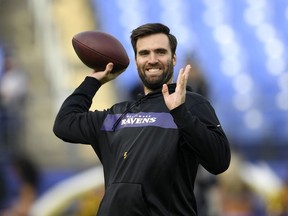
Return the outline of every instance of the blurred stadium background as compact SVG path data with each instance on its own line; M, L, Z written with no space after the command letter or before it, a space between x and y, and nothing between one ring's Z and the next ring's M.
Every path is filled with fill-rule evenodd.
M177 54L178 61L175 73L186 64L187 58L193 56L207 83L209 91L208 95L231 142L231 147L250 169L232 169L225 177L232 178L229 174L235 176L235 172L259 194L259 189L254 185L263 181L263 188L272 190L282 189L288 179L288 48L288 0L282 0L180 0L176 1L166 0L111 0L107 1L93 0L70 1L66 0L0 0L0 84L5 74L4 66L7 56L15 62L13 69L21 72L26 78L24 84L15 84L25 95L20 96L26 100L11 104L12 116L0 113L0 124L1 176L11 173L8 168L16 155L24 155L35 163L40 172L39 197L44 194L60 182L93 167L101 165L89 146L71 145L58 140L52 132L53 121L62 102L83 79L90 70L83 66L73 51L71 40L76 33L86 30L98 30L107 32L117 37L126 48L132 62L125 73L116 80L102 87L96 99L102 103L93 104L93 109L102 109L130 97L130 93L138 83L138 78L133 61L133 53L129 38L131 30L145 22L161 22L168 25L178 39L179 44ZM6 193L13 191L4 205L9 205L19 190L19 182L15 180L1 189ZM261 168L253 183L247 176L252 178L252 166L260 164ZM275 209L283 209L284 204L279 201L268 203ZM101 197L101 187L95 195ZM253 215L266 215L261 213Z

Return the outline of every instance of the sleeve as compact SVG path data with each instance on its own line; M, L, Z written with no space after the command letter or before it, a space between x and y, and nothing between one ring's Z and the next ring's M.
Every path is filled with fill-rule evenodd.
M212 107L209 102L204 102L193 106L188 109L187 105L183 104L176 108L170 111L172 116L173 116L174 120L180 131L181 136L184 141L182 145L188 145L188 149L192 150L197 157L201 165L208 171L213 174L219 174L223 172L228 169L230 162L231 154L228 140Z
M101 86L100 82L94 78L90 77L86 77L84 81L80 85L64 102L61 107L56 117L53 128L53 131L56 136L64 141L72 143L92 144L92 142L97 142L97 131L98 131L105 114L105 112L95 111L96 112L89 111L91 106L93 97Z

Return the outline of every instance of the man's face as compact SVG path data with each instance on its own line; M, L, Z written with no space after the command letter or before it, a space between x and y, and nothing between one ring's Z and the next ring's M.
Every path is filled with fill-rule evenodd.
M165 34L159 33L160 34L155 34L138 39L136 46L137 51L136 56L136 64L139 75L147 91L162 88L163 83L171 83L173 79L173 73L174 67L176 63L176 55L172 56L171 50L168 38Z

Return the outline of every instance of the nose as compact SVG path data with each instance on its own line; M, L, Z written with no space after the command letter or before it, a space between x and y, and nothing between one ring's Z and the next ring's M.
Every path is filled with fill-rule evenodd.
M158 61L157 55L156 54L152 52L153 53L150 53L148 61L148 63L153 64L157 63Z

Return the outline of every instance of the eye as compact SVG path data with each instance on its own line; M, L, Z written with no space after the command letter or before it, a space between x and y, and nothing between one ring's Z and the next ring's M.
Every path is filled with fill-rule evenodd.
M167 50L165 49L157 49L156 53L157 51L157 54L161 55L165 55L167 52Z
M141 50L143 51L139 51L138 54L140 56L146 56L150 53L146 50Z

